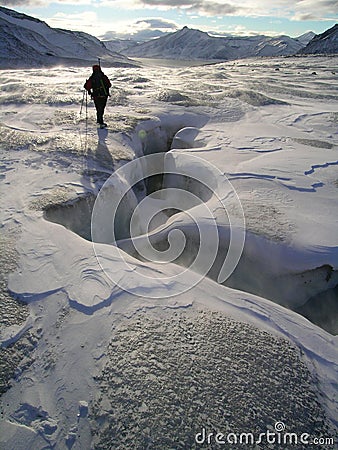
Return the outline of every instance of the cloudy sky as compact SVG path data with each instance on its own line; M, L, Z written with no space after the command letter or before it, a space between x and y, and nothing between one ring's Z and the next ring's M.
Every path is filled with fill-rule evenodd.
M50 26L74 30L81 30L101 38L111 38L115 37L126 38L133 36L140 39L146 36L150 37L158 35L162 32L171 32L186 26L220 34L225 33L241 35L260 34L274 35L285 34L295 37L311 30L318 34L333 26L338 21L338 0L57 0L53 1L43 0L2 0L1 5L38 18L47 22Z

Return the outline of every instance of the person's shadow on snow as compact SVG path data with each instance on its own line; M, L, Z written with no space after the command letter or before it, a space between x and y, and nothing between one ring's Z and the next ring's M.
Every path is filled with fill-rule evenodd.
M86 186L89 181L92 186L95 186L100 189L105 180L114 172L114 159L107 145L108 129L97 129L98 139L96 146L95 141L88 144L88 139L86 135L86 144L84 158L85 158L83 172L84 179L82 183Z
M94 156L97 161L101 163L104 167L113 171L113 167L114 163L113 158L111 154L107 145L108 130L106 128L102 129L98 128L97 130L98 136L98 142L96 150L93 156Z

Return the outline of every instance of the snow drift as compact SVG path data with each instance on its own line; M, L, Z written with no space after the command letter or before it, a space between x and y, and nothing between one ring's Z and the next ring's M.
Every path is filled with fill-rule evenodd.
M266 433L282 422L287 432L308 432L313 437L336 435L337 416L337 331L331 324L337 302L337 114L334 72L335 58L254 59L208 66L112 68L105 71L114 84L106 115L108 130L96 130L93 103L79 116L83 82L89 71L79 68L1 71L0 149L1 155L1 260L3 268L0 290L5 327L1 327L1 372L5 378L2 398L1 445L7 448L78 448L124 448L128 445L184 448L193 446L200 432ZM103 226L103 239L96 239L88 230L96 200L109 207L127 187L128 192L117 216L117 228ZM247 225L243 252L234 272L223 283L219 278L233 232L241 229L241 210ZM199 246L203 256L217 256L206 277L200 275L197 265L191 267ZM141 157L159 158L159 164L147 171ZM216 254L209 249L209 229L218 240ZM179 92L185 103L174 96L157 97L162 90ZM243 289L274 298L263 298ZM129 221L136 220L130 234Z

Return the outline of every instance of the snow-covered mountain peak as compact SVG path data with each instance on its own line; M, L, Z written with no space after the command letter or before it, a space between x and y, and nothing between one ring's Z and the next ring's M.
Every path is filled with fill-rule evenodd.
M2 45L0 51L0 68L6 68L63 65L63 64L80 65L90 65L97 60L98 57L104 60L106 66L129 66L134 64L126 57L108 50L100 40L86 33L53 28L41 20L37 19L4 7L0 7L0 38Z
M227 60L258 56L282 56L291 55L296 53L306 44L287 36L272 37L264 36L239 37L235 36L212 36L207 33L202 31L185 27L180 30L147 42L133 45L125 51L128 56L155 58L186 59Z
M306 47L302 49L299 53L304 54L338 54L338 24L335 24L334 26L319 35L315 35L312 40L308 43Z
M0 15L5 14L7 14L5 15L11 17L14 19L23 20L27 20L32 22L43 23L41 20L27 15L23 13L18 12L5 7L0 6Z
M188 26L184 26L183 28L174 33L176 36L193 37L203 37L208 38L209 36L208 34L204 32L197 29L189 28Z
M317 35L314 32L310 31L303 34L298 37L297 38L298 41L305 45L306 45Z

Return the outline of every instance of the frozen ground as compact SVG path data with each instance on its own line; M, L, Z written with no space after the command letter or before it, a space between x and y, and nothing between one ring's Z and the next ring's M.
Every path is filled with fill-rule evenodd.
M252 326L231 320L219 312L198 311L192 314L185 312L167 312L160 317L155 313L139 314L117 326L113 333L107 352L109 356L99 377L100 392L94 402L91 417L94 422L94 444L96 448L126 448L135 442L138 448L196 448L195 435L206 427L208 433L218 431L239 433L250 429L256 436L265 431L271 419L277 423L278 418L289 419L288 431L295 432L300 429L310 434L327 435L331 432L326 427L324 418L313 387L313 381L304 363L300 363L298 352L286 341L279 339ZM252 351L253 340L257 351Z
M308 433L313 437L334 436L337 419L338 236L337 231L338 203L337 58L290 58L242 61L213 65L168 67L150 63L139 69L106 69L113 84L105 118L108 130L96 130L94 108L83 96L82 86L90 70L67 68L0 72L1 230L1 273L2 329L1 384L4 392L12 375L11 388L2 395L0 440L4 449L76 448L204 448L193 440L204 426L209 432L265 432L281 420L289 432ZM112 218L111 213L125 191L124 199ZM131 219L133 240L128 233ZM324 444L315 448L335 448ZM110 245L117 238L119 247ZM131 191L128 184L138 182Z

